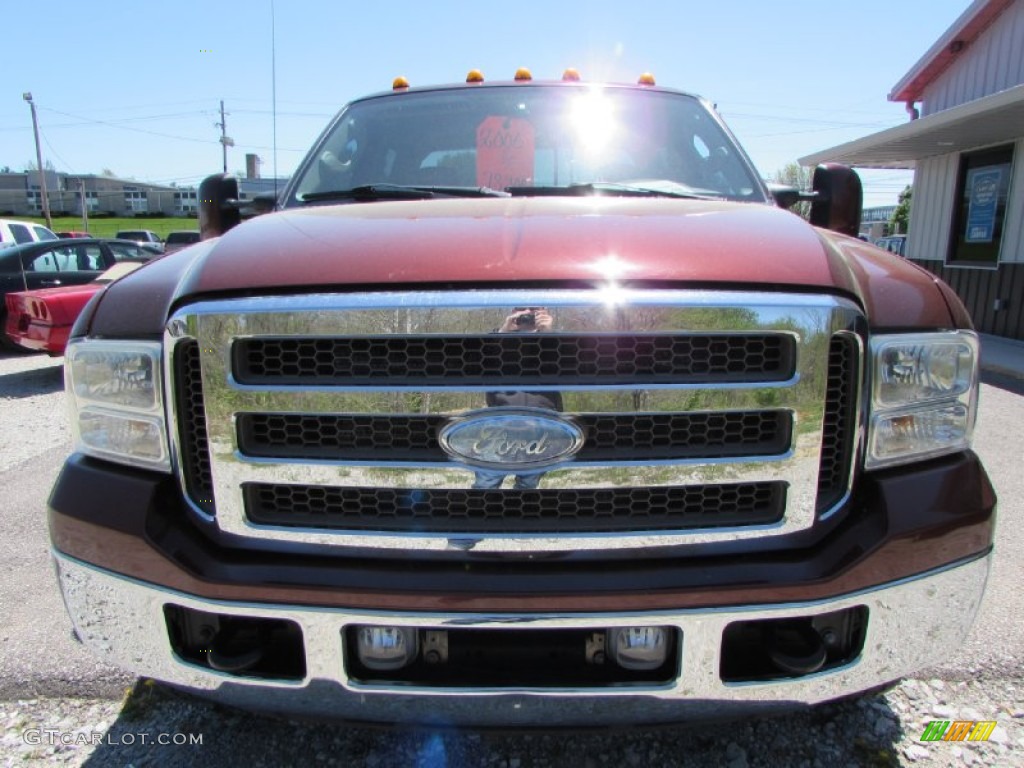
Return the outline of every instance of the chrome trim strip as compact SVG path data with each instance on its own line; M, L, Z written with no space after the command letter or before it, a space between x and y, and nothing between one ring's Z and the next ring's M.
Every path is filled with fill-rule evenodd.
M446 722L486 724L593 724L601 722L645 722L721 714L739 704L767 706L816 703L866 690L926 667L961 647L980 604L991 560L990 555L856 593L804 603L610 614L413 614L207 600L122 577L54 552L62 594L79 637L103 660L142 675L190 688L232 705L363 720L421 722L443 716ZM445 689L354 684L345 674L342 626L361 623L441 628L451 626L502 629L614 626L671 625L683 632L681 674L673 685L637 688L531 689ZM718 673L722 631L731 621L815 615L861 605L868 607L869 615L863 654L847 666L798 679L736 684L722 683ZM293 682L235 677L181 661L172 654L162 609L168 602L202 611L291 620L301 626L306 650L307 679Z
M172 356L178 339L195 338L201 346L201 367L219 528L240 537L324 546L463 551L469 538L478 552L599 550L630 549L783 535L808 528L817 520L815 506L829 340L834 333L850 333L864 318L852 302L828 295L608 288L591 290L493 290L274 296L205 302L181 308L169 322L165 342L169 388L173 388ZM399 488L469 488L474 480L473 470L460 462L369 462L251 458L238 451L235 415L242 412L367 414L426 413L458 418L487 406L484 395L495 388L460 386L457 379L447 386L414 387L352 386L309 387L237 386L231 375L231 342L235 338L382 334L445 335L492 332L514 306L546 306L556 316L556 333L598 334L632 333L737 335L768 332L791 335L796 342L796 373L789 381L709 384L577 385L560 392L566 420L575 413L708 412L742 409L783 409L793 413L793 436L789 450L780 455L719 459L584 462L567 459L554 464L541 480L541 488L639 487L780 480L788 484L786 515L777 525L734 528L706 528L651 532L551 535L456 534L458 547L444 531L402 534L253 525L246 517L241 486L247 482ZM182 474L173 393L166 399L171 403L175 468ZM515 386L517 394L552 390L549 385Z

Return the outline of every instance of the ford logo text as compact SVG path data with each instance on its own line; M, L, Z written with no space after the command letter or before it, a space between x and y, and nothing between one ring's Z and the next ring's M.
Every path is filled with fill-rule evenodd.
M540 409L489 409L468 414L450 423L442 429L439 438L440 445L447 454L457 460L476 467L513 470L541 468L566 460L579 451L583 443L583 433L579 427L551 412Z

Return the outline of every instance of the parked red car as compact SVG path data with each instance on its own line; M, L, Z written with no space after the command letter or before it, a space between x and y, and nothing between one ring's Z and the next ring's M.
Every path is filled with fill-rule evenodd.
M5 298L7 311L6 332L9 339L17 345L35 351L43 351L55 356L63 354L71 328L81 311L92 296L104 289L106 285L141 266L142 262L125 261L117 264L89 283L8 293Z

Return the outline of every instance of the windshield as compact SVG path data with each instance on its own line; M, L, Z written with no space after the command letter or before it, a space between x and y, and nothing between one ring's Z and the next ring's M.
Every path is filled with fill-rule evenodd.
M529 84L524 86L454 88L394 94L354 102L340 115L301 166L288 193L286 206L333 199L383 199L370 193L396 193L396 187L448 191L486 188L520 195L549 194L563 187L603 194L627 193L632 188L670 195L723 198L728 200L763 201L766 197L747 160L715 116L696 98L678 93L634 88Z

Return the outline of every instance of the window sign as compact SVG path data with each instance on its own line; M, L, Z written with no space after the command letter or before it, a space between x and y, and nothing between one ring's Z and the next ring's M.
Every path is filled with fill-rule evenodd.
M969 192L969 207L965 237L965 243L991 243L993 239L996 219L998 196L1002 171L998 168L978 168L968 171L967 184Z
M535 142L533 125L526 119L513 117L489 116L478 124L476 137L477 185L500 190L510 186L533 185Z
M1013 171L1013 144L961 154L950 234L947 264L958 266L990 268L998 266Z

